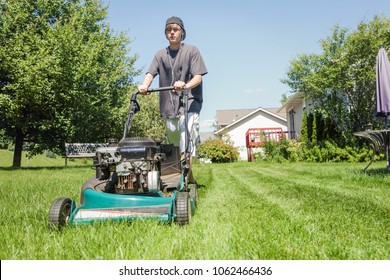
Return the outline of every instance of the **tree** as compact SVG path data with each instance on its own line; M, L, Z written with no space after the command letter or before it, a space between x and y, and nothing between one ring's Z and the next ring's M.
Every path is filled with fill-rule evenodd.
M287 78L280 80L285 84L289 86L292 92L302 91L304 93L309 91L309 86L310 78L315 75L318 70L320 66L320 56L315 54L303 54L299 55L290 62L289 70L286 74ZM286 100L289 98L285 97L283 98Z
M164 140L165 135L166 131L165 121L160 117L159 104L159 99L157 94L152 94L148 96L140 96L139 94L137 99L139 103L140 107L140 111L134 115L132 126L129 132L129 136L134 137L134 136L141 137L147 137L153 139L157 141Z
M375 127L383 129L383 124L380 119L376 118L375 114L376 96L376 61L379 49L383 46L390 51L390 19L383 17L376 16L369 23L361 22L358 26L357 30L351 32L346 41L346 55L344 58L345 64L348 65L347 75L350 82L348 90L346 90L346 95L349 101L351 121L351 128L355 130L360 130L368 123L373 123Z
M110 137L121 136L126 104L125 100L132 88L132 77L139 73L133 66L137 56L127 57L129 40L123 33L115 34L106 22L107 10L99 0L84 1L80 0L48 0L26 1L11 0L0 3L0 129L4 130L6 135L15 139L15 148L13 166L20 167L22 147L26 140L30 145L32 155L46 149L60 149L64 142L102 141Z
M302 116L301 133L300 137L300 141L307 144L309 143L309 137L308 120L308 116L306 110L306 108L303 112Z
M351 31L335 26L330 36L321 41L322 53L318 54L302 55L292 61L284 83L290 86L292 90L299 90L305 93L306 97L312 99L316 109L320 109L332 123L336 126L336 130L341 132L339 142L347 143L352 136L352 132L361 130L364 125L371 122L378 126L378 121L374 118L375 112L375 71L376 59L380 46L390 48L390 20L384 17L376 16L371 22L360 22L356 31Z

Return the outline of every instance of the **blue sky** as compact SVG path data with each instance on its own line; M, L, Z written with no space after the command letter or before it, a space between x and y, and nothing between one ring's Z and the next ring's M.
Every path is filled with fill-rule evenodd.
M109 23L114 30L127 32L128 37L132 39L130 55L138 54L139 58L136 63L137 68L144 68L143 74L135 78L135 82L140 83L155 53L169 44L164 35L165 20L171 16L178 16L182 18L187 32L185 43L197 46L202 54L209 72L204 78L204 102L201 114L201 131L213 131L211 125L218 110L232 109L277 108L281 106L280 101L284 93L291 94L289 88L280 82L285 77L291 60L301 54L320 53L320 41L330 35L335 24L353 31L361 21L369 21L376 15L390 16L390 0L329 0L325 1L295 0L275 0L271 1L259 0L204 0L186 1L172 0L168 1L148 0L104 0L104 3L109 4ZM151 86L158 87L157 78Z

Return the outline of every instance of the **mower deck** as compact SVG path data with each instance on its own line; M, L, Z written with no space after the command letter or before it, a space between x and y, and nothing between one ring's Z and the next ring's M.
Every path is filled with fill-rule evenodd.
M159 192L151 194L133 194L129 195L115 194L110 194L99 191L95 191L99 188L90 189L86 189L83 194L84 199L84 203L76 208L70 215L69 224L89 223L96 221L100 221L109 219L120 220L131 220L149 218L156 218L161 221L166 222L171 222L174 214L173 208L176 195L176 190L180 185L180 174L169 174L161 177L164 189L172 191L166 192Z

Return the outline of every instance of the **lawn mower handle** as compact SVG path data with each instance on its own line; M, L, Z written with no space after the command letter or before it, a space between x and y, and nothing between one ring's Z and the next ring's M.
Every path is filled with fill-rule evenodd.
M152 88L148 88L146 92L156 92L161 91L172 90L175 88L172 86L166 86L168 87ZM131 101L135 101L136 100L136 96L141 92L138 90L132 94L132 96Z
M184 158L181 162L182 175L183 179L183 184L181 184L180 190L185 190L186 192L188 186L185 178L190 170L190 166L188 160L189 134L188 127L188 92L186 89L183 93L183 103L185 110L185 127L186 125L185 134L185 141ZM137 95L141 92L138 90L133 93L130 102L130 108L127 120L126 121L122 140L126 138L130 127L131 127L132 119L135 113L139 111L140 109L139 105L137 101ZM169 86L167 87L153 88L147 89L146 93L147 92L154 92L163 91L174 90L174 86Z
M126 138L129 130L131 126L133 115L140 110L140 107L136 99L137 99L137 95L141 92L138 90L137 91L133 93L130 102L130 107L127 119L125 125L124 129L123 138L122 139ZM175 88L172 86L167 86L169 87L151 88L146 91L149 92L154 92L161 91L172 90Z

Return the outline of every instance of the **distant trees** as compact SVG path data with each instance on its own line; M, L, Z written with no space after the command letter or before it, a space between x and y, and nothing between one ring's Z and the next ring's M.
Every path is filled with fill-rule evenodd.
M376 16L369 22L361 22L355 30L351 31L335 26L330 36L321 41L322 53L318 54L303 54L292 60L287 74L287 78L282 81L294 91L301 90L307 98L311 98L317 112L321 111L332 123L339 132L338 140L342 142L348 141L354 131L362 130L367 123L371 123L378 128L383 128L383 121L375 117L375 83L376 79L375 69L377 55L381 45L390 51L390 21L387 17Z
M163 140L166 134L166 128L165 121L160 117L159 104L159 100L158 93L153 93L147 96L138 95L137 100L140 106L141 110L137 113L133 119L132 127L129 133L129 137L135 137L133 136L144 137L148 137L158 141Z
M132 78L140 72L133 67L137 56L128 56L129 39L123 33L115 34L106 22L107 10L99 0L49 0L26 1L11 0L0 3L0 134L14 139L15 149L13 167L20 167L23 143L29 143L32 154L47 149L60 149L64 142L102 141L111 137L121 137L130 94L134 88L132 84Z

